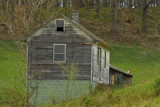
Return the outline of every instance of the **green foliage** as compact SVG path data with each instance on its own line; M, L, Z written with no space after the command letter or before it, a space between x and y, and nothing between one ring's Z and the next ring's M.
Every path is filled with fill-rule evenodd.
M101 84L97 83L97 85L95 89L94 88L94 93L101 92L103 92L108 89L108 86L104 84Z
M156 79L154 84L155 94L157 96L159 96L160 94L160 79Z
M157 27L158 32L160 33L160 24L158 24Z
M111 86L111 87L103 85L99 85L95 88L94 92L85 97L73 101L66 104L65 106L69 104L70 107L74 107L72 106L76 104L81 104L81 106L86 106L90 107L95 106L121 106L125 107L136 106L156 106L159 104L160 98L158 97L155 98L154 79L159 78L160 60L160 52L157 50L152 49L138 45L126 44L117 44L113 43L115 44L111 44L113 48L111 51L111 64L126 71L130 70L133 75L132 82L133 85L128 87L123 88L121 88L125 86Z
M78 71L79 73L78 65L74 63L74 59L72 62L67 61L67 63L59 63L59 67L61 68L63 76L66 77L67 77L68 80L75 80L77 76Z
M67 83L66 96L65 100L66 102L69 98L70 97L73 86L72 85L73 83L71 82L74 82L76 80L77 76L77 75L79 71L78 65L73 61L75 60L72 60L72 62L67 61L67 63L59 63L59 67L61 68L63 76L67 78ZM69 88L71 84L71 89L69 89Z
M133 75L132 84L134 85L143 83L148 82L154 79L159 77L160 61L160 55L158 50L151 49L148 47L144 47L139 45L125 44L112 44L113 49L111 51L111 64L112 64L117 67L125 71L126 71L130 70Z
M84 103L85 101L85 106L88 107L89 107L90 104L91 106L91 101L94 99L89 96L87 96L83 98Z
M0 59L0 85L0 105L13 106L25 106L27 101L26 88L26 65L25 58L22 53L21 54L16 44L12 41L0 41L0 52L1 50Z

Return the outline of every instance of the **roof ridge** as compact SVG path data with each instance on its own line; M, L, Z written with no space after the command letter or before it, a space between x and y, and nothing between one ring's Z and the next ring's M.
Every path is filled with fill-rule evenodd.
M75 24L75 25L83 30L90 35L90 36L98 41L102 42L103 43L109 47L110 48L111 48L109 44L108 44L99 37L94 34L85 28L80 24L75 22L69 18L62 14L61 13L62 16L71 22Z
M100 43L101 45L101 43L106 46L106 47L110 49L111 48L110 45L109 45L99 37L94 34L85 28L80 24L75 22L61 13L57 13L57 14L49 19L45 22L43 23L45 24L43 24L35 29L35 30L30 33L29 35L31 35L31 36L37 31L43 27L47 25L53 20L57 17L60 16L64 17L67 21L68 20L78 27L85 32L89 34L87 35L90 35L94 40L95 38L96 42Z

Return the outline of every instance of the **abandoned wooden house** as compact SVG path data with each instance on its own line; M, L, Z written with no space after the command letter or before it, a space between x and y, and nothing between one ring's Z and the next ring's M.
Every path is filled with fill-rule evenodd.
M118 76L113 77L116 73L120 73L126 77L126 81L129 81L129 85L131 83L131 79L127 79L132 77L132 75L122 72L110 66L110 51L111 47L105 42L101 39L83 27L79 23L79 15L78 11L72 11L72 20L64 15L60 14L52 18L48 23L44 25L33 33L31 35L27 41L27 74L29 78L27 80L27 90L30 91L31 89L36 87L36 81L40 81L38 84L38 88L36 92L34 92L30 100L30 104L36 104L38 105L53 102L53 97L57 101L61 101L65 100L67 84L67 80L62 73L58 63L67 63L74 60L74 63L78 65L79 73L78 71L77 79L71 83L70 88L69 88L71 92L69 97L70 99L79 97L85 95L89 93L89 86L94 87L96 86L96 83L113 84ZM37 72L44 75L35 76ZM113 71L114 73L110 73ZM33 77L31 80L31 76ZM111 74L111 78L110 75Z

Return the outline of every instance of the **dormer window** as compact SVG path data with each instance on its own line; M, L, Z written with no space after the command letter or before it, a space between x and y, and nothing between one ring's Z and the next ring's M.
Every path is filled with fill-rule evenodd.
M56 25L57 31L63 32L64 30L64 20L56 20Z

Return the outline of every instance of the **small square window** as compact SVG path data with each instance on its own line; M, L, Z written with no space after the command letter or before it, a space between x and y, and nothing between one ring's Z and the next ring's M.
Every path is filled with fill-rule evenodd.
M63 32L64 30L64 20L56 20L56 30L59 31Z
M66 60L66 44L53 44L53 61L56 62L65 62Z

